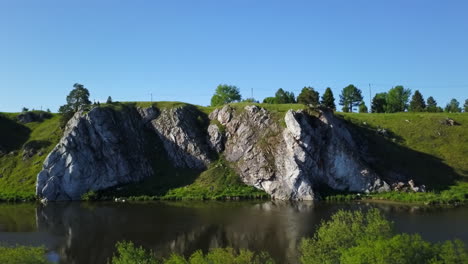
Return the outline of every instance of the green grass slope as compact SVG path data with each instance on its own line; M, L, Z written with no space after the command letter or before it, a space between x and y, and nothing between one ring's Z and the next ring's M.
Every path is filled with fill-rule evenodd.
M393 170L402 172L414 179L417 183L428 185L429 193L409 193L393 192L373 195L372 198L394 200L406 202L447 203L468 202L468 113L410 113L374 114L338 113L354 130L362 138L369 142L368 150L372 155L378 158L373 164L378 172L383 173ZM442 121L450 117L460 125L451 126L445 125ZM379 128L387 131L385 136L376 132Z
M392 193L378 196L381 198L412 201L435 200L445 197L443 201L468 199L468 114L424 113L369 114L335 113L348 123L357 136L369 142L368 152L379 158L373 161L373 165L378 172L385 172L395 169L409 175L419 183L426 183L433 192L426 194L406 194L402 197L394 197L401 194ZM136 197L164 199L218 199L230 197L266 197L265 193L256 190L241 183L229 164L220 157L205 171L198 171L179 169L172 167L162 148L162 144L158 137L148 130L147 136L149 143L145 155L151 160L156 176L146 179L140 183L122 186L101 192L97 196L108 197ZM26 124L21 124L16 121L17 113L2 113L0 117L0 147L3 152L0 156L0 200L27 200L34 199L36 177L45 158L59 140L63 132L59 127L60 115L54 114L52 118ZM207 115L217 108L192 105L181 102L123 102L109 105L101 103L101 107L109 107L117 111L121 111L133 106L146 107L153 106L160 109L187 106L193 107L201 121L200 125L206 125ZM306 108L299 104L276 105L272 104L255 104L270 111L275 119L282 124L284 115L290 109L298 110ZM32 145L38 148L37 153L30 158L23 159L24 146ZM440 123L446 118L452 118L461 125L455 126L448 126ZM229 105L239 111L252 103L234 103ZM376 130L384 128L387 132L386 136L379 135Z
M33 122L25 124L21 124L16 121L17 114L10 114L0 114L0 145L4 152L0 157L0 200L33 200L35 197L35 187L36 177L42 167L42 164L48 154L58 142L63 132L59 129L59 116L55 115L41 122ZM23 159L24 146L34 145L37 152L33 157Z

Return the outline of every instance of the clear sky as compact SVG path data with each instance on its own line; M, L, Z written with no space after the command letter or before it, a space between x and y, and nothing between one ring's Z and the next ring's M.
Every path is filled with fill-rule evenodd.
M117 0L66 1L62 0L0 0L0 111L20 111L22 107L50 109L56 111L76 82L84 84L90 91L92 100L104 101L109 95L120 101L149 101L152 92L154 100L173 100L208 105L215 87L222 82L240 87L243 97L250 97L252 87L255 99L272 96L279 87L297 94L303 86L313 86L321 93L330 85L337 99L342 88L351 83L362 89L368 104L370 82L373 93L385 91L395 85L402 85L413 90L419 89L425 98L431 95L443 106L453 97L463 103L468 96L468 1L392 0L295 1L225 0L169 0L165 1Z

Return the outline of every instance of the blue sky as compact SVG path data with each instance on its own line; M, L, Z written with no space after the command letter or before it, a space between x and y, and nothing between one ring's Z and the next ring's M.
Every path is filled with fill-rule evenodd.
M445 105L453 96L462 103L468 96L468 1L386 1L380 0L358 1L283 1L237 0L233 1L177 0L160 1L120 0L67 1L59 0L0 0L0 111L20 111L21 107L50 109L56 112L75 82L83 83L90 91L92 100L104 100L110 95L118 101L148 101L152 92L154 100L178 100L207 106L215 88L220 82L238 86L244 97L250 97L251 87L257 100L272 95L279 87L297 94L303 86L313 86L322 94L327 86L331 87L337 99L342 88L351 83L363 90L367 104L369 95L368 86L372 84L372 93L381 92L400 84L413 90L419 89L425 97L434 96L440 105Z

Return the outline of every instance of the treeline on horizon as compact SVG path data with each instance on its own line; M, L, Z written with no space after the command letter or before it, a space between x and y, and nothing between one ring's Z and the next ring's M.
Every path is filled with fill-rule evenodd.
M459 102L454 98L443 108L437 105L436 101L431 95L425 101L421 92L417 89L413 95L411 90L399 85L392 88L387 92L375 94L372 100L370 113L392 113L408 111L413 112L447 112L454 113L463 111L468 113L468 99L466 99L462 109ZM333 92L329 86L320 98L319 92L312 87L306 86L301 91L296 98L293 92L286 91L281 88L277 90L274 96L264 98L262 103L273 104L301 104L326 107L331 109L336 110L335 99ZM342 112L352 112L356 108L361 113L369 113L368 108L363 100L362 91L355 86L351 84L342 89L339 99L339 103L342 107ZM215 93L211 99L211 106L218 106L234 102L244 102L261 103L252 98L242 99L239 89L234 85L220 84L216 89Z
M339 103L343 112L352 112L357 108L358 113L393 113L409 111L410 112L448 112L453 113L468 112L468 99L466 99L462 108L458 100L454 98L443 108L437 105L437 101L430 95L426 101L421 93L418 89L412 94L411 90L399 85L392 88L387 92L377 93L373 96L370 112L363 99L362 91L352 84L342 88L339 98ZM315 107L322 106L336 111L335 98L333 92L328 86L322 96L313 87L307 86L301 89L300 94L296 97L293 92L286 91L281 88L277 90L274 96L264 98L262 103L271 104L302 104ZM75 83L72 90L66 98L67 103L59 108L58 112L69 117L81 108L90 106L92 103L89 98L90 94L89 90L79 83ZM214 94L211 99L211 106L219 106L230 103L237 102L243 102L260 103L260 101L250 98L242 99L239 88L233 85L221 84L217 86ZM110 104L114 103L110 95L105 103ZM28 112L29 108L23 107L21 112ZM100 106L100 102L94 103ZM46 112L51 112L49 108Z

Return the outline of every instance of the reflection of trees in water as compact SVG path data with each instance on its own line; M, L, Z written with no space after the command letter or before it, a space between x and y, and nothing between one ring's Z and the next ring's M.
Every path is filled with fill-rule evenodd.
M91 204L81 203L56 203L38 207L37 212L38 229L53 235L57 240L57 251L63 263L104 263L113 255L115 242L123 240L129 240L146 248L150 248L160 256L167 256L172 252L188 255L198 249L206 250L219 247L247 248L254 251L267 251L280 263L295 262L300 239L305 236L311 236L318 224L339 209L363 209L377 207L389 214L400 211L411 212L417 209L406 206L401 207L390 204L363 203L359 204L329 204L325 203L268 201L260 203L224 203L172 204L158 203L138 204L95 203Z
M277 259L282 259L295 257L297 244L301 234L310 229L306 219L294 215L312 210L312 204L307 205L301 204L270 202L260 204L247 204L235 208L219 206L204 208L176 207L160 203L154 204L97 204L94 208L78 203L59 203L38 207L37 214L39 229L54 234L60 241L56 250L64 263L104 263L112 255L115 242L123 240L130 240L138 244L155 251L157 255L166 256L173 252L181 253L187 255L198 249L206 250L210 248L221 247L247 248L253 250L271 252Z

